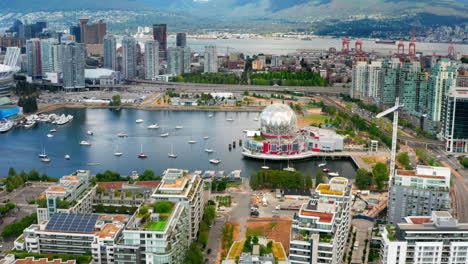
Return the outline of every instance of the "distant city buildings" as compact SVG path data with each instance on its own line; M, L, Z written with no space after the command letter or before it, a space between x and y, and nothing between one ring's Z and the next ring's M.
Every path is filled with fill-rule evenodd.
M115 36L111 35L106 35L104 39L104 68L105 68L113 70L117 70L117 41Z
M96 23L92 25L88 24L89 20L88 18L82 18L81 17L79 26L80 28L80 43L89 44L103 44L104 38L107 32L107 25L101 20L97 21Z
M446 211L450 209L450 187L451 173L449 168L443 167L417 166L415 170L396 170L394 179L394 183L389 190L389 200L387 212L387 218L389 223L396 224L403 222L405 217L417 215L420 216L430 216L432 211Z
M442 113L442 127L440 135L446 142L445 147L447 152L468 153L468 87L451 87L445 96Z
M167 56L167 25L165 24L154 24L153 27L153 40L157 41L159 43L159 47L160 53L159 55L160 59L165 60Z
M136 77L137 75L137 61L136 40L132 37L128 36L124 36L122 40L122 73L124 78L127 79L132 79Z
M76 43L72 42L63 45L62 58L63 84L64 89L81 89L85 88L85 57L86 53L85 49L84 44Z
M218 63L217 50L216 46L207 46L205 47L204 58L204 72L213 73L217 73L218 71Z
M176 46L179 47L185 47L187 44L187 34L185 33L177 33L176 38Z
M154 40L150 40L145 42L144 61L145 59L145 79L151 80L155 78L159 75L160 68L159 51L159 43Z
M40 39L35 38L37 39L31 39L26 42L27 67L27 74L33 79L41 78L42 76L41 52L40 43Z
M185 73L190 73L191 71L191 51L189 47L169 47L168 50L167 65L168 65L167 69L167 73L170 74L177 75L181 75Z

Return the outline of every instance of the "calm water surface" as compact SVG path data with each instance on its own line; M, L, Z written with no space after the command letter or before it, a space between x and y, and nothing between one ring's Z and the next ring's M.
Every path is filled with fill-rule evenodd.
M40 123L31 129L16 128L4 134L0 134L0 175L6 175L10 167L29 170L35 168L52 176L59 177L79 169L90 169L93 173L102 172L108 169L128 175L134 170L141 172L145 169L153 169L158 175L167 168L179 168L193 170L212 170L230 172L237 169L242 170L242 175L247 176L261 168L263 161L242 158L240 147L229 151L228 144L243 138L243 129L257 129L260 123L253 120L259 113L234 112L149 111L132 109L123 109L119 111L112 111L108 109L89 109L63 108L54 112L60 114L70 114L75 117L72 122L62 126L45 123ZM356 175L353 164L346 160L329 160L327 167L334 171L338 171L341 175L352 178ZM296 161L290 165L297 169L315 175L318 165L322 160ZM42 163L38 157L43 148L52 160L49 164ZM270 162L265 163L272 168L280 169L287 166L287 162ZM137 158L141 148L149 156L146 160ZM223 161L216 166L208 162L212 158L218 158ZM157 123L162 127L154 130L147 129L147 125ZM58 130L52 139L46 136L53 127ZM92 146L79 146L81 140L91 141ZM178 157L174 159L168 157L172 147ZM119 132L127 133L129 137L123 138L116 137ZM112 154L118 149L124 155L118 158ZM216 152L211 154L204 152L205 148L212 148ZM161 139L160 134L166 132L170 133L169 137ZM64 160L64 154L70 154L71 160ZM144 123L136 124L135 119L144 119ZM85 133L90 129L95 134L90 136ZM188 140L196 140L197 144L189 144ZM180 124L184 129L175 129ZM99 165L87 165L90 163L99 163ZM225 121L231 117L234 121ZM209 140L203 140L206 135Z

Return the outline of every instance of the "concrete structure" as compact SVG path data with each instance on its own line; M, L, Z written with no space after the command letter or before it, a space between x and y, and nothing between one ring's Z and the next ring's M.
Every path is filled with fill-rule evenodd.
M450 185L451 173L449 168L443 167L417 166L416 170L396 170L393 184L390 189L389 196L388 213L387 217L389 223L393 224L402 223L405 217L413 215L419 215L426 216L431 215L432 211L450 210Z
M217 50L216 46L207 46L205 47L204 60L204 72L213 73L217 73L218 71L218 63Z
M396 228L381 226L381 244L380 264L404 264L408 263L421 264L431 263L448 264L457 264L468 263L468 238L466 235L468 232L468 224L464 223L460 223L455 219L447 211L435 211L429 216L409 216L405 218L405 222L397 224Z
M20 49L15 47L8 47L3 64L0 64L0 99L2 98L9 101L9 99L4 97L10 97L10 87L14 86L14 82L13 78L14 74L20 70L20 67L18 67L18 60L20 53Z
M61 62L62 60L63 81L63 85L64 89L81 89L85 88L85 49L83 44L71 42L63 45L62 49L62 55Z
M351 186L346 178L336 177L330 180L329 184L320 184L316 189L314 196L309 202L305 203L294 217L292 227L289 255L289 263L294 264L319 263L326 263L337 264L341 263L345 250L346 242L351 222L350 210L351 192Z
M457 64L449 59L441 59L433 68L432 73L429 80L428 93L428 117L431 121L436 122L440 122L442 117L443 101L450 88L456 86Z
M62 261L62 259L54 259L50 260L46 258L41 258L27 257L23 259L15 259L15 256L12 254L7 254L1 261L0 259L0 264L76 264L75 260Z
M177 33L176 38L176 46L179 47L186 47L187 43L187 34L185 33Z
M191 241L196 240L200 222L203 216L204 208L208 200L210 188L206 186L201 176L196 174L188 174L182 170L178 169L167 169L164 173L161 183L151 197L156 201L168 201L176 203L179 203L187 209L187 214L189 217L189 237Z
M40 41L39 39L31 39L26 42L27 67L27 74L33 79L41 78L42 76L41 54Z
M104 68L110 69L116 71L117 69L117 42L115 36L111 35L106 35L104 39Z
M106 36L107 28L106 23L105 23L101 20L97 21L95 24L91 25L88 24L89 20L88 18L81 18L80 21L80 31L81 43L88 44L103 44L104 38L105 34Z
M137 59L136 44L136 40L132 37L128 36L124 36L122 40L122 54L123 52L122 61L122 69L123 69L122 73L124 78L127 79L132 79L136 77L137 75Z
M164 60L167 58L167 25L165 24L154 24L153 27L153 39L159 43L159 50L160 52L159 57Z
M152 80L156 78L159 74L160 69L159 58L159 46L158 42L154 40L150 40L145 42L145 49L144 53L145 65L145 79Z
M55 213L50 220L46 220L30 226L24 230L23 235L15 241L15 249L28 251L29 253L56 254L92 255L93 259L93 263L98 264L113 263L114 259L114 252L115 244L126 224L128 220L128 216L120 215L77 214L63 213Z
M442 127L440 135L446 142L445 149L449 152L468 153L468 88L464 87L454 87L449 90L445 97L442 113Z

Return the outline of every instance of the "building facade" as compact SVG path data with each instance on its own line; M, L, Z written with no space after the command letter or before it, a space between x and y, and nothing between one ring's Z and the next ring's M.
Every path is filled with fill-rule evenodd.
M104 39L104 68L110 69L116 71L117 69L117 42L115 36L111 35L106 35Z
M123 69L122 73L124 78L127 79L132 79L136 77L137 75L137 59L136 44L136 40L132 37L128 36L124 36L123 40L122 41L122 69Z
M436 122L440 122L442 117L443 101L450 88L456 86L457 68L457 64L449 59L442 59L437 63L433 67L432 73L429 79L428 94L428 117L431 121Z
M187 43L187 34L185 33L177 33L176 38L176 46L179 47L186 47Z
M455 87L450 89L448 93L446 94L443 108L442 123L442 127L440 136L444 139L446 143L445 147L448 152L468 153L468 87Z
M342 261L351 222L350 208L351 194L351 186L346 178L336 177L330 180L329 184L321 184L317 186L315 193L310 201L302 205L301 209L295 215L293 219L290 244L289 257L289 263L293 264L318 263L327 263L338 264Z
M391 187L389 193L389 199L387 215L388 222L392 224L397 224L404 221L405 217L413 215L429 216L433 211L450 210L450 185L451 173L449 168L443 167L417 166L416 170L396 170L394 179L394 183Z
M157 41L159 44L159 50L160 52L159 57L164 60L167 58L167 25L165 24L154 24L153 27L153 40Z
M85 88L85 49L84 45L79 43L71 42L72 43L63 44L62 49L62 55L61 62L62 60L63 81L63 85L64 89L81 89Z
M144 55L145 63L145 79L151 80L155 78L159 75L160 68L159 57L159 46L158 42L154 40L150 40L145 42L145 51Z
M217 73L218 71L218 63L217 50L216 46L207 46L205 47L204 58L204 72L213 73Z
M33 79L37 79L42 77L41 51L40 44L40 40L38 39L31 39L26 42L27 65L27 70L28 76L29 76Z
M104 38L106 34L107 30L107 25L101 20L97 21L96 23L92 25L88 24L89 20L88 18L81 18L80 21L80 31L81 43L88 44L103 44Z
M55 45L59 43L57 39L51 38L47 39L41 39L40 41L41 61L41 70L43 74L45 74L49 72L54 72L54 60L53 45Z

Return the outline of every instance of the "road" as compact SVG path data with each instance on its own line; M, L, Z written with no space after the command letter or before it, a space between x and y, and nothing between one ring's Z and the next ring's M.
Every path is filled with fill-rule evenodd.
M352 224L356 229L356 240L359 244L359 245L358 249L352 251L352 262L350 263L362 263L363 250L364 250L366 243L366 239L370 239L370 234L371 234L374 223L370 221L362 219L354 219L353 221L352 219ZM367 249L366 254L370 251ZM354 245L350 245L352 249Z

